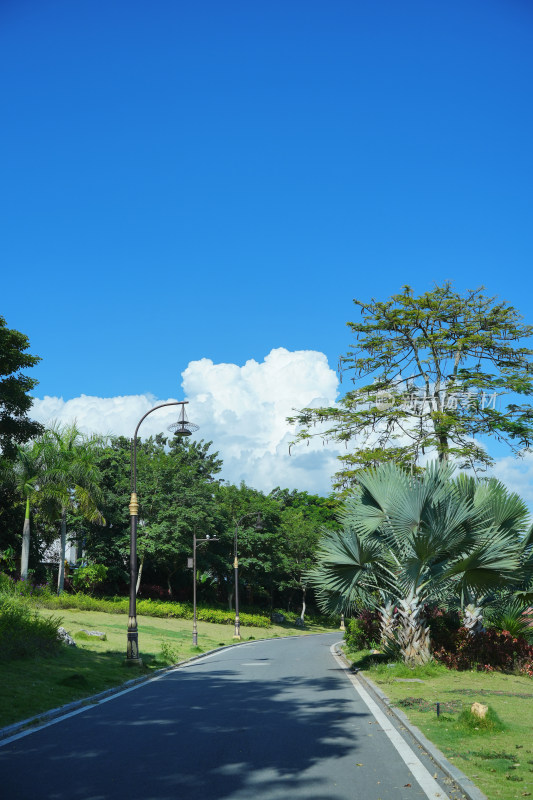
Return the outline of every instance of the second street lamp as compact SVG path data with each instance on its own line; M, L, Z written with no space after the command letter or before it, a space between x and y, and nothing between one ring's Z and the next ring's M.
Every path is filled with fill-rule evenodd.
M193 575L193 623L192 642L193 646L198 646L197 617L196 582L197 584L196 575L196 553L197 543L204 542L219 541L219 539L215 537L211 537L208 535L203 539L196 539L196 532L193 535L193 557L192 561Z
M241 640L240 631L239 606L239 593L238 570L239 566L238 559L238 537L239 525L246 519L252 516L256 516L256 521L254 527L257 532L263 529L261 514L260 512L252 512L243 516L237 521L235 521L234 546L234 579L235 601L235 627L233 639Z

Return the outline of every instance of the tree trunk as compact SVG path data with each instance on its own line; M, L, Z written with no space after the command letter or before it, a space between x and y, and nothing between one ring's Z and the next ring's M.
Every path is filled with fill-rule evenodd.
M229 611L232 611L233 609L234 589L233 588L230 590L228 590L228 607Z
M58 578L58 588L57 592L59 596L64 588L65 564L66 546L67 522L67 512L66 508L63 508L61 514L60 539L60 556Z
M304 623L305 625L304 620L306 609L306 587L302 587L302 609L300 617L302 625L303 627Z
M475 636L483 632L485 629L483 625L483 609L474 601L467 605L463 610L463 626L467 629L470 636Z
M171 575L174 573L170 573L172 574L167 575L167 588L168 594L171 600L173 597L173 592L170 579L171 579Z
M26 509L23 530L22 542L21 565L21 579L26 581L28 574L30 541L30 501L28 495L26 503Z
M400 625L398 633L398 640L404 663L411 665L420 665L429 662L431 657L429 628L426 624L426 620L424 616L423 605L417 593L412 593L406 598L398 602L398 613Z
M394 602L389 601L379 609L380 613L380 631L381 629L380 643L383 649L396 645L395 632L398 626L397 614Z

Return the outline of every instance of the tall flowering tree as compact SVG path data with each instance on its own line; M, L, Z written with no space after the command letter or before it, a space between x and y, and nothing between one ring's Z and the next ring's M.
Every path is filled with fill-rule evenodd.
M355 339L352 347L340 360L340 373L351 377L355 388L347 392L337 407L303 408L288 421L298 424L296 442L317 436L347 444L347 453L340 457L341 467L337 476L337 486L346 488L352 484L359 469L390 461L405 465L415 472L423 454L432 453L441 461L451 459L462 466L486 468L493 460L478 442L481 435L491 436L507 444L514 453L521 453L533 442L533 406L518 401L533 392L533 351L522 344L533 333L533 327L524 324L517 310L503 301L485 295L482 287L460 295L447 283L418 297L409 286L387 300L354 301L360 313L360 319L347 323Z

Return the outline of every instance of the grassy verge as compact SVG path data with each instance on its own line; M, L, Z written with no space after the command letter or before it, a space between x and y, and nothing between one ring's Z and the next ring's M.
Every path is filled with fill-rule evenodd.
M366 652L348 654L353 663L383 691L434 744L492 800L512 800L533 795L533 743L531 736L533 717L533 680L524 676L489 673L451 671L438 664L432 664L411 670L403 665L375 664ZM469 709L475 700L488 706L492 713L492 722L485 726L472 721ZM440 703L440 717L436 712L436 703Z
M144 666L140 668L124 666L126 643L127 615L72 609L61 609L62 624L77 642L77 648L62 646L58 653L31 659L19 659L0 663L0 727L44 712L50 709L122 684L129 679L186 659L201 652L223 645L233 644L233 626L199 621L198 626L198 648L192 647L192 621L183 619L169 619L139 615L139 647ZM310 624L305 631L293 627L272 625L267 628L240 625L243 640L322 632L330 629ZM82 629L103 632L106 640L80 635ZM58 616L58 609L41 609L40 614L44 617Z

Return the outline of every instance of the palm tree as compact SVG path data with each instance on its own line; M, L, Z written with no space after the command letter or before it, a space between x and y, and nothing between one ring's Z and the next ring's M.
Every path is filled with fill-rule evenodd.
M74 422L66 425L54 424L45 432L44 441L45 460L47 465L46 478L43 488L46 498L55 505L56 515L60 521L60 557L58 579L58 595L63 590L64 584L67 531L67 513L69 509L75 510L90 521L105 525L105 521L97 506L100 498L99 483L99 474L94 457L97 449L103 443L100 437L83 435Z
M503 483L494 478L477 480L462 473L454 481L456 489L461 496L471 502L475 511L485 519L487 524L497 530L502 537L507 537L520 554L520 567L513 577L512 585L516 588L523 582L527 583L531 570L531 559L533 547L533 528L530 524L530 514L524 501L515 493L510 493ZM464 626L473 636L484 630L484 611L494 603L493 593L481 594L470 591L468 586L460 584L460 598ZM499 607L500 603L497 599L495 604Z
M452 480L454 469L450 464L434 462L419 476L411 476L392 463L358 473L358 489L346 502L339 518L344 527L340 533L327 533L322 541L318 566L309 577L317 589L319 602L326 606L335 602L350 606L361 592L388 599L381 607L382 622L390 628L391 597L395 599L399 625L398 640L404 660L408 663L423 663L431 658L429 630L424 613L426 604L447 602L457 594L478 596L515 579L520 566L520 556L516 541L502 526L490 520L486 507L476 508L470 497L463 497ZM389 621L384 621L383 612L389 615Z
M38 439L31 444L16 445L14 461L2 467L2 478L14 486L17 492L22 498L25 504L25 513L22 536L21 565L20 575L23 580L27 579L28 571L30 544L30 515L31 505L38 491L43 479L43 445L42 440Z

